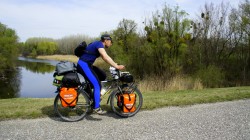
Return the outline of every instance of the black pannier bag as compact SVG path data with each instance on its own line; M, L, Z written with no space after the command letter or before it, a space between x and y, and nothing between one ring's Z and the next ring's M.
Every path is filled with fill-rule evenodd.
M67 88L74 87L78 87L81 83L77 73L75 72L72 72L68 73L63 76L62 83L62 87L69 87Z

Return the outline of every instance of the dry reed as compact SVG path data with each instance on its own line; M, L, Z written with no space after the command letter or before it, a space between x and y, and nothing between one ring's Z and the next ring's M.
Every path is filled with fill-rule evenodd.
M170 91L183 90L192 89L196 90L199 89L203 89L203 84L202 86L201 80L197 79L193 80L193 79L189 77L182 76L178 75L180 76L176 76L168 80L158 76L152 76L143 80L139 82L139 88L143 91Z
M41 55L43 56L38 56L35 58L40 59L53 60L62 61L66 61L77 62L78 60L78 58L76 56L72 55Z

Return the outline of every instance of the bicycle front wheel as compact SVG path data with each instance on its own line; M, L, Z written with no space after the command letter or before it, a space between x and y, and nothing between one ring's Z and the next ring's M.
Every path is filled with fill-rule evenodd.
M73 122L81 120L85 117L90 107L90 102L88 97L83 93L79 93L76 106L72 107L72 106L67 107L63 107L61 103L60 97L59 93L56 97L54 101L54 108L55 112L59 117L65 121Z
M124 111L124 105L122 103L118 103L120 102L119 96L122 95L119 90L115 91L111 94L111 98L110 102L111 108L115 114L119 115L117 116L125 117L129 117L133 116L137 113L138 113L142 106L143 102L143 98L142 94L139 89L135 88L133 94L135 94L136 100L135 98L134 107L135 109L134 110L130 112Z

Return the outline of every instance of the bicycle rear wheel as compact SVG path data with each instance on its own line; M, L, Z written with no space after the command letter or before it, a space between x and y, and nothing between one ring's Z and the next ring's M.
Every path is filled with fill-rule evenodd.
M79 93L77 102L76 106L72 107L64 107L62 106L59 94L56 97L54 101L54 109L56 113L59 117L65 121L67 121L72 122L82 120L86 115L86 114L90 108L90 102L88 97L83 93Z
M142 94L139 89L135 88L132 90L134 90L133 93L134 93L136 98L134 106L135 108L136 109L132 112L124 112L124 109L122 105L118 104L119 97L122 93L121 94L119 90L114 91L111 95L111 99L110 102L111 108L115 114L119 115L117 116L125 117L129 117L133 116L137 113L138 113L142 106L143 102L143 98Z

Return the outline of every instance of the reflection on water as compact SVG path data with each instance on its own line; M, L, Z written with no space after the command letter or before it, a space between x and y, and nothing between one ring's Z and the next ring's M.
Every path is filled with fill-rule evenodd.
M36 59L21 57L19 57L18 60L26 62L39 62L37 63L41 62L39 63L49 64L55 66L58 62L59 61L50 60L46 60Z
M1 91L0 98L17 98L21 97L36 98L44 98L55 97L56 94L54 93L56 88L52 85L53 77L53 75L57 61L42 60L30 59L20 57L18 63L18 68L13 72L9 72L5 79L0 81L0 87Z
M55 66L53 66L47 63L41 62L25 61L21 61L20 59L18 63L19 67L20 67L24 68L34 73L42 73L42 74L54 72L55 68Z
M0 79L0 91L1 89L0 95L0 99L9 98L13 98L21 96L19 94L20 89L21 77L19 68L14 71L12 71L5 73L5 77Z

